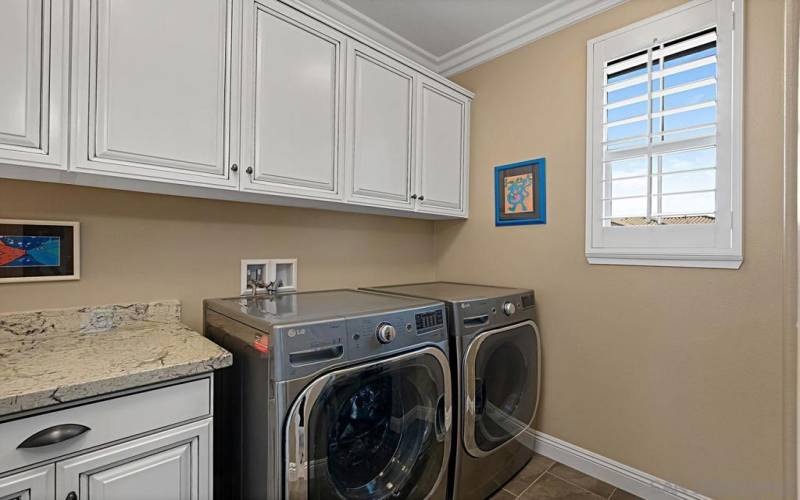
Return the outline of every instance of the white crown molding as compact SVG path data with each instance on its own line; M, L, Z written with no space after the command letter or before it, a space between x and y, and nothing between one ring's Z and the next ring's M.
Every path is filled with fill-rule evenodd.
M530 43L623 3L628 0L556 0L476 39L440 57L436 70L446 76L456 74L505 54Z
M346 4L340 0L299 0L350 28L372 39L422 65L437 72L439 58L383 25Z
M710 500L708 497L629 466L584 449L580 447L539 431L524 432L520 437L528 446L532 446L535 452L594 477L628 492L650 500Z
M594 15L626 2L628 0L556 0L441 56L434 55L395 32L339 0L300 0L345 25L369 37L408 58L445 76L456 74L500 56Z

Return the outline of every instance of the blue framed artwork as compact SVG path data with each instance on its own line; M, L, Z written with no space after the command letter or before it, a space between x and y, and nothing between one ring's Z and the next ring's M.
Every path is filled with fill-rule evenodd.
M13 220L0 220L0 282L71 280L79 279L79 222L69 222Z
M495 167L495 226L507 226L546 223L546 189L545 158L539 158Z

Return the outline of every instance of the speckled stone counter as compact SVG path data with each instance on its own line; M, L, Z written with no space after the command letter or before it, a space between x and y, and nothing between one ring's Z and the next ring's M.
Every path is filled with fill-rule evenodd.
M229 366L232 361L231 354L196 332L180 323L180 304L177 300L142 304L126 304L20 313L0 314L0 416L25 411L210 371Z

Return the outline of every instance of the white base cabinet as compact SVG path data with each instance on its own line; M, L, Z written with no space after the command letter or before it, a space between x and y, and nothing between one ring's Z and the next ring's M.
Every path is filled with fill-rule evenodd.
M213 490L212 377L203 377L197 379L62 409L57 407L51 411L0 423L0 500L210 500Z
M434 218L466 218L467 213L470 92L296 0L3 0L0 4L0 29L4 39L0 56L0 177L36 180L199 197ZM43 174L41 169L19 167L47 167L68 171Z
M76 457L56 464L56 499L73 498L77 500L131 500L148 499L171 500L204 500L210 498L211 484L211 418L202 421Z
M0 499L5 500L55 500L55 465L49 465L21 473L2 478L0 478Z

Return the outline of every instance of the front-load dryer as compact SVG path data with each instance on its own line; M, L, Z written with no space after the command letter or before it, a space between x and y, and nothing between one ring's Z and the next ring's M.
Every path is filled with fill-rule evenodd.
M451 388L445 309L441 302L349 290L338 290L204 301L205 334L233 353L233 367L215 373L215 497L229 499L353 500L408 499L446 499L451 435Z
M370 290L399 295L443 301L447 306L447 320L450 330L452 367L456 398L455 431L451 477L451 497L458 500L483 500L499 489L522 469L533 455L533 423L539 399L541 370L541 342L536 320L533 290L529 290L444 282L375 287Z

